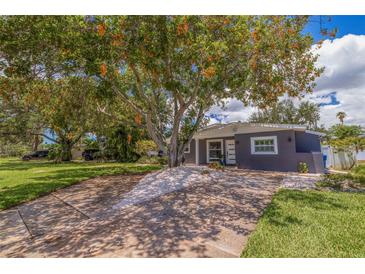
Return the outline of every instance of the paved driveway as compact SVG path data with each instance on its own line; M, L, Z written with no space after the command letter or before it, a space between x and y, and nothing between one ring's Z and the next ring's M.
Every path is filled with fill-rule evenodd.
M160 171L146 176L136 175L111 176L88 180L79 184L57 191L52 194L15 208L0 212L0 257L185 257L238 257L264 209L268 205L275 190L279 187L283 175L263 172L231 170L202 174L202 167L182 167L176 169Z

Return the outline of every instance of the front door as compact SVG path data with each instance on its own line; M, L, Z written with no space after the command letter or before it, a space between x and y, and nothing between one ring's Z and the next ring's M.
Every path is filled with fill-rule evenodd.
M226 164L236 164L235 146L235 140L227 140L225 141L226 147Z

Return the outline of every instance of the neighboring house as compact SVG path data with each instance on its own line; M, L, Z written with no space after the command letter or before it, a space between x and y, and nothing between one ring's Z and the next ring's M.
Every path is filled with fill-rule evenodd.
M235 122L227 124L215 124L207 127L197 132L184 154L186 163L193 163L199 165L207 164L215 161L224 160L227 165L234 165L240 168L262 170L285 171L298 171L298 163L305 162L308 166L310 173L323 173L324 169L323 156L321 150L320 137L324 135L322 133L306 130L306 126L296 125L266 124L259 124Z

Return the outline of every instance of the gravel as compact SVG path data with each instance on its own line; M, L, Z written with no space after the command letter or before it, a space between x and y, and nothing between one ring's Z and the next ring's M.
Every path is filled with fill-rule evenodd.
M306 190L311 189L315 189L316 187L315 183L320 180L320 176L316 175L305 175L291 174L287 174L283 179L281 183L281 187L284 188L291 189Z

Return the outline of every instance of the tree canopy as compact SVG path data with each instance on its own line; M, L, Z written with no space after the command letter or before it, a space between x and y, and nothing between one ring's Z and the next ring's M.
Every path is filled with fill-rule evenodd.
M104 92L127 103L145 119L149 134L162 150L168 147L170 167L180 164L184 149L202 122L205 113L213 104L222 104L222 99L232 97L239 99L246 105L254 105L262 108L275 103L279 96L286 94L293 97L300 96L313 90L315 78L323 71L315 66L316 57L311 50L312 37L302 34L302 30L307 21L307 17L299 16L290 17L286 16L129 16L125 17L106 17L90 18L89 23L96 31L89 36L94 40L93 59L88 73L97 75L103 83ZM165 131L170 128L171 135L167 144Z
M289 124L293 124L306 125L310 129L314 130L318 130L318 123L320 119L320 112L319 107L317 104L306 101L301 102L297 107L291 99L285 99L272 106L258 111L253 113L249 118L249 122L258 123L268 123Z
M0 35L0 68L4 73L1 80L12 83L3 89L4 96L11 94L15 83L37 84L41 81L43 86L50 82L55 83L55 87L73 77L81 82L72 90L75 94L81 91L82 83L95 83L95 94L100 100L95 107L96 111L115 117L117 112L124 113L128 110L132 110L135 122L145 123L150 136L162 150L168 153L170 166L180 165L185 148L204 121L204 114L212 105L223 104L223 99L235 97L247 105L251 105L263 108L276 103L279 97L285 94L291 97L298 97L313 90L315 78L319 76L323 69L314 66L317 58L311 49L313 40L309 35L304 35L302 31L308 19L308 16L85 16L27 16L1 17L0 26L3 30ZM23 98L24 93L20 87L19 91ZM40 89L31 96L36 97Z

